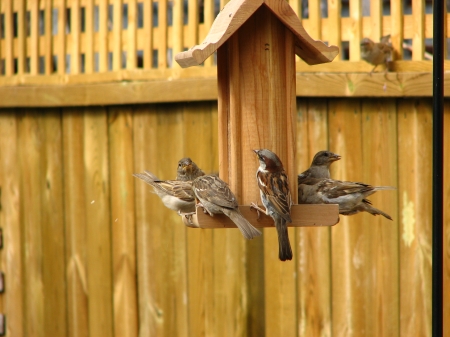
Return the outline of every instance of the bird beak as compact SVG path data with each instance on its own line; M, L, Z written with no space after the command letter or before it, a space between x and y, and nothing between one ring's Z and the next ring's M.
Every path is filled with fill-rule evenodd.
M259 157L259 153L258 155L259 150L255 149L252 149L252 150L257 156L258 159Z
M336 161L341 159L341 156L337 154L335 154L331 157L330 158L331 161Z
M190 164L183 166L183 171L186 171L184 172L188 171L192 171L192 165Z

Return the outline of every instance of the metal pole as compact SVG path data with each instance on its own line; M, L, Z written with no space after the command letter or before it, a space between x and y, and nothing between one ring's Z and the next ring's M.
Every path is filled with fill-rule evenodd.
M443 223L443 165L444 143L443 139L444 123L443 117L444 95L443 79L444 71L444 8L445 2L442 0L434 0L433 5L433 113L433 194L432 225L433 225L432 238L432 337L443 337L443 240L444 236Z

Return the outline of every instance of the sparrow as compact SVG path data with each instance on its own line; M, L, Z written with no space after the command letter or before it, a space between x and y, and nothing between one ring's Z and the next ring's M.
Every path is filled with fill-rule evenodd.
M176 180L187 181L191 181L200 176L204 175L205 173L188 157L184 158L182 158L178 163Z
M236 225L246 239L251 239L262 234L259 230L252 226L242 215L239 210L237 199L227 184L216 175L204 175L195 179L192 183L192 189L200 203L196 205L203 208L205 213L207 213L211 216L218 214L224 214L230 218Z
M332 163L336 161L341 159L341 156L332 152L328 151L320 151L314 156L310 168L298 175L298 183L300 184L301 180L309 178L330 178L330 173L329 168Z
M160 198L164 205L168 208L178 212L179 215L195 213L195 196L192 190L192 181L168 180L159 180L155 175L148 171L144 171L144 173L135 173L134 176L142 180L153 187L154 191Z
M386 72L388 69L387 63L392 60L392 56L393 48L389 41L390 35L382 37L379 43L375 43L375 42L368 38L362 39L360 44L361 58L374 66L370 73L370 74L374 72L375 68L379 65L384 63L386 66Z
M258 207L256 204L252 203L251 206L256 209L263 212L273 218L277 230L279 245L279 258L281 261L292 260L292 251L288 235L287 222L292 222L290 215L290 211L292 204L292 199L289 186L289 181L281 161L277 155L269 150L265 149L258 150L253 150L257 155L260 164L256 173L256 177L260 192L261 200L266 209L265 211Z
M365 198L380 190L391 190L396 188L388 186L373 186L358 182L342 181L324 178L310 178L302 180L298 187L298 204L339 204L339 213L343 215L352 215L361 212L367 212L373 215L382 215L388 219L392 220L391 216L380 210L372 206L371 202Z

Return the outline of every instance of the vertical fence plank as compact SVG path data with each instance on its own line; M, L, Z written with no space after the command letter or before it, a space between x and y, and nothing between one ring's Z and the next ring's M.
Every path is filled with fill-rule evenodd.
M62 0L59 0L57 6L55 6L58 11L58 15L57 22L58 28L57 35L54 39L55 48L55 53L57 57L57 73L63 76L66 72L66 25L68 18L66 18L66 1ZM70 11L74 12L73 6ZM73 59L70 63L72 68ZM52 17L52 21L54 20Z
M18 131L18 137L19 143L23 146L23 150L19 151L20 163L20 170L22 174L20 195L21 195L20 205L23 236L22 250L24 255L23 273L24 279L23 289L24 295L24 335L29 336L45 336L44 319L45 304L44 303L44 282L42 272L40 267L43 261L42 242L42 211L41 207L43 195L42 194L42 179L41 175L42 169L40 161L41 153L40 148L45 140L43 138L43 131L39 126L35 111L30 111L30 113L21 115L19 120ZM29 171L29 167L35 168Z
M167 61L168 49L167 41L168 39L168 22L167 18L168 12L167 8L168 4L168 0L157 0L156 2L158 5L158 39L155 35L155 30L153 33L153 37L155 41L158 41L158 45L156 49L158 50L158 68L165 69L168 65Z
M99 1L98 6L99 15L98 16L98 25L99 29L98 34L98 66L99 72L104 72L108 71L108 31L109 21L108 14L109 6L108 1Z
M45 336L67 336L66 297L65 266L64 251L64 221L62 167L62 135L60 110L54 109L41 113L38 127L44 132L40 160L41 169L39 178L42 189L41 193L42 235L42 267L44 298L44 326Z
M2 253L2 266L5 276L5 288L7 291L1 295L3 298L3 313L8 317L6 335L9 336L24 336L24 318L25 314L23 306L23 301L24 295L23 291L24 277L23 254L21 238L23 234L20 213L21 202L20 183L21 177L18 152L21 146L18 140L18 127L16 110L2 110L2 115L0 115L0 142L2 146L0 153L0 188L1 192L0 225L3 230L3 237L4 247Z
M89 297L88 303L89 313L89 336L113 336L113 315L111 274L111 240L109 192L107 122L105 109L96 108L86 108L84 119L84 147L85 193L87 228L87 255L88 259L87 276L87 286Z
M399 281L398 216L398 204L397 191L380 191L368 198L374 206L390 215L393 221L387 219L380 215L375 217L367 213L353 216L360 221L364 236L368 238L366 255L362 257L362 267L368 274L364 284L365 286L366 305L365 309L367 325L365 331L367 335L378 336L398 336L400 332L399 313ZM376 186L398 186L397 153L397 126L396 103L394 99L380 101L375 99L364 99L362 103L362 156L363 182Z
M183 47L191 48L193 46L199 43L199 0L188 0L188 19L187 36L185 36L185 44Z
M131 107L125 108L111 108L109 114L109 142L110 164L111 198L111 207L113 263L114 299L114 332L116 337L137 337L138 331L137 293L136 282L136 228L134 212L134 178L131 174L133 170L133 159L132 118Z
M394 60L398 60L403 59L403 35L404 31L403 22L403 0L391 0L391 39L392 45L394 49Z
M357 1L353 0L354 1L349 1L351 23L349 27L350 27L350 37L349 45L350 61L355 61L360 60L360 42L363 37L362 34L362 1L358 0Z
M80 46L81 24L81 15L80 0L72 0L71 5L71 50L67 49L67 54L71 54L70 60L71 68L70 74L79 74L81 71L81 53ZM85 23L87 18L85 17Z
M53 44L52 29L53 15L52 0L44 0L44 13L45 19L43 24L45 28L44 41L45 73L47 75L53 73L53 50L52 46Z
M65 235L66 245L66 253L67 303L68 337L89 337L88 319L87 258L87 223L86 208L88 203L85 198L85 176L83 156L84 121L82 111L76 108L68 108L63 110L62 120L63 124L63 135L64 185L65 189L64 198L64 204L66 231Z
M331 229L331 250L332 282L331 286L332 296L332 335L341 336L359 336L364 334L368 319L365 315L364 310L368 304L365 297L366 285L367 280L370 276L370 266L363 262L367 256L366 248L370 239L365 236L361 215L351 216L341 216L339 224ZM341 161L333 165L332 178L342 180L363 181L361 118L360 100L342 99L329 101L328 121L330 126L329 133L331 149L342 156Z
M172 46L173 54L172 52L173 57L183 50L184 30L183 17L184 1L181 0L177 1L173 1L173 19L172 42ZM175 61L173 67L177 68L181 68Z
M204 25L208 28L204 30L205 34L208 32L213 23L215 18L214 13L214 0L204 0ZM214 54L208 58L204 61L204 65L207 66L212 66L214 63ZM206 36L207 35L200 37L202 41Z
M412 42L413 46L412 47L412 60L424 60L425 42L425 0L412 0L412 6L413 28L414 32Z
M5 76L9 76L13 75L13 69L14 71L13 62L14 55L13 40L14 36L13 35L13 1L6 1L5 6L4 18L5 22L4 24L5 30Z
M144 10L143 17L144 22L143 24L144 38L143 63L144 69L152 69L153 59L154 39L152 34L153 28L153 0L144 0L143 3Z
M90 74L94 73L94 0L86 0L85 5L85 42L86 40L85 47L85 73Z
M136 33L137 27L137 0L128 0L128 23L127 46L127 69L135 69L137 65L137 50L136 46L137 32Z
M309 14L309 21L310 23L308 33L311 37L318 40L322 39L322 27L321 0L309 0L309 8L308 6Z
M297 253L297 259L296 270L298 295L297 293L298 309L297 317L298 331L298 336L331 336L331 294L330 239L330 228L298 228L296 237ZM328 149L327 108L327 102L319 99L304 99L296 101L298 105L297 120L297 156L298 160L297 171L301 173L308 168L315 154L319 151Z
M161 336L188 336L188 307L186 239L186 229L177 213L164 207L158 197L151 192L153 188L139 180L135 179L137 214L138 261L140 326L139 330L140 336L156 335ZM147 106L137 110L133 123L134 130L135 166L135 172L141 172L145 169L149 170L162 179L175 179L177 162L183 156L182 147L183 126L181 113L176 106L156 106ZM156 144L162 139L168 139L163 148ZM166 135L171 135L169 140Z
M17 73L22 76L25 72L26 60L26 38L25 33L26 35L25 26L25 0L21 0L17 2L17 13L18 21L17 19L18 39L18 46L17 69Z
M382 35L383 28L382 25L383 19L383 2L381 1L371 1L370 4L370 9L371 29L371 33L370 38L374 40L375 41L379 41Z
M30 72L33 76L38 74L39 50L39 26L38 22L39 8L39 0L32 0L30 6L30 15L31 19L30 23L30 35L31 39L30 48Z
M123 14L122 7L123 7L122 0L114 0L113 26L113 65L112 67L113 71L117 71L121 69L122 59L122 26L123 22L122 18Z
M431 220L431 181L432 175L430 162L432 162L431 142L432 130L431 100L419 99L406 101L400 100L398 104L398 153L399 189L399 208L401 219L401 226L399 235L400 253L400 324L400 331L402 336L418 335L423 336L431 336L431 235L432 228Z
M328 41L329 45L335 45L341 48L341 1L327 0L328 6L328 27L334 27L328 30L327 35L323 37ZM344 53L340 52L339 54L339 58L342 59Z

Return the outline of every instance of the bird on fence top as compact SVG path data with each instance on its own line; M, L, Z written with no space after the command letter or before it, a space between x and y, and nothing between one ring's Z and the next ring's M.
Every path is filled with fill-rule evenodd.
M177 178L175 179L182 181L191 181L200 176L206 174L188 157L184 158L182 158L178 163L177 174Z
M236 225L247 240L261 235L262 233L248 222L239 211L237 199L225 182L215 175L204 175L195 179L192 183L192 188L196 196L200 202L196 207L202 207L205 213L207 213L211 216L218 214L223 214L229 217Z
M195 213L195 196L192 187L192 180L199 176L204 175L204 172L189 158L182 158L178 163L176 180L160 180L152 173L148 171L144 171L144 173L135 173L134 176L142 180L153 187L154 193L156 193L167 208L177 211L179 215L184 216L188 219L189 224L194 225L190 216Z
M360 46L361 54L361 58L374 66L370 73L371 75L377 66L384 63L386 67L386 73L388 70L388 62L392 60L392 56L393 48L390 42L390 34L382 37L379 43L376 43L369 38L365 38L361 40Z
M339 204L339 213L343 215L352 215L361 212L367 212L373 215L382 215L388 219L392 220L391 216L384 212L372 206L371 202L365 198L380 190L391 190L396 188L388 186L373 186L356 182L342 181L324 178L309 178L303 180L298 187L298 204Z
M256 173L256 177L260 192L261 201L266 209L265 211L258 207L255 203L251 203L251 207L272 217L274 220L277 231L279 244L279 258L281 261L292 260L292 251L288 235L287 222L292 222L290 215L292 203L288 177L284 169L281 161L277 155L269 150L264 149L253 150L257 155L260 164Z
M305 171L298 175L298 182L300 183L301 180L309 178L330 178L330 173L329 168L332 163L336 161L341 159L341 156L332 152L328 151L320 151L316 153L313 159L310 167Z

